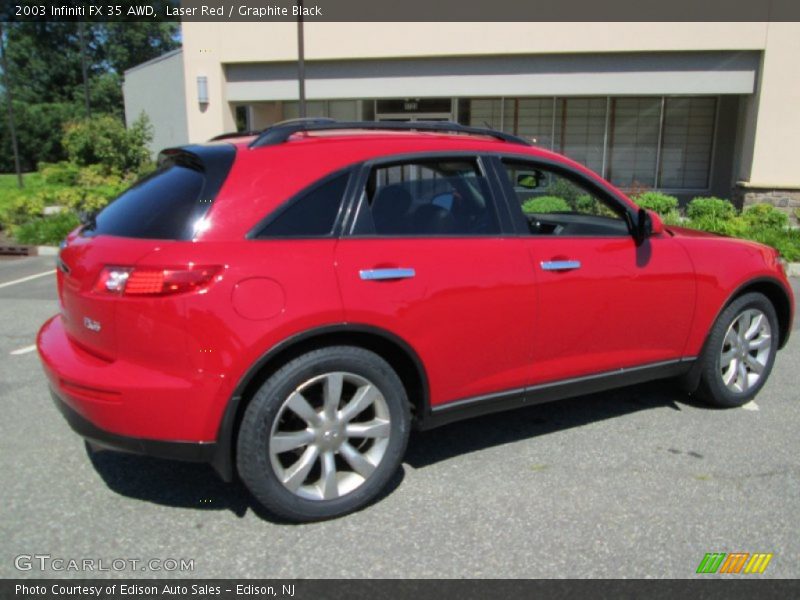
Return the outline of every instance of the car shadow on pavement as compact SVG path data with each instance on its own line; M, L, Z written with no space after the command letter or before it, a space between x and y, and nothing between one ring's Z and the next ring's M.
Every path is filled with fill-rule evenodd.
M404 462L414 468L421 468L461 455L508 443L625 415L638 411L666 407L681 411L681 405L703 406L665 382L654 382L641 385L479 417L412 435ZM172 507L202 510L228 510L242 518L250 509L263 519L279 524L288 524L265 511L240 482L224 483L208 465L171 461L111 451L92 451L87 444L87 453L93 466L110 490L127 497ZM405 472L402 467L374 503L391 494L402 482Z
M265 510L238 479L231 483L223 482L210 465L173 461L107 450L92 450L86 444L86 452L95 470L110 490L123 496L171 507L204 510L228 510L241 518L250 510L263 519L278 524L293 524L280 519ZM376 503L394 491L403 480L405 473L402 467L390 481L385 489L370 505Z
M672 382L657 381L564 400L540 404L509 411L482 416L454 423L432 430L413 433L405 460L413 468L422 468L447 459L492 447L630 414L639 411L665 407L680 411L682 405L709 408L687 394L679 391Z

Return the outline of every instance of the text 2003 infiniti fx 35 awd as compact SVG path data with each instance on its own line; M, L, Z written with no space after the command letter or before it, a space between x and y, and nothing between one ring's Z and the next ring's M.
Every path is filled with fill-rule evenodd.
M324 119L279 123L260 134L164 151L156 173L138 183L66 239L58 259L59 314L43 324L37 345L57 404L73 428L93 444L128 451L211 463L226 481L238 475L259 501L279 517L299 521L333 517L358 509L378 495L401 464L411 426L427 428L469 416L661 378L681 378L684 387L716 406L741 406L762 388L791 329L794 301L778 252L763 245L663 225L656 214L640 209L619 190L575 162L505 134L444 123L336 123Z

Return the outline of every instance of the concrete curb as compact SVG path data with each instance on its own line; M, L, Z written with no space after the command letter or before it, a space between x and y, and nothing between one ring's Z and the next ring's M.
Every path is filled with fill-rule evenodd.
M787 275L790 277L800 277L800 262L793 262L788 264L787 269Z

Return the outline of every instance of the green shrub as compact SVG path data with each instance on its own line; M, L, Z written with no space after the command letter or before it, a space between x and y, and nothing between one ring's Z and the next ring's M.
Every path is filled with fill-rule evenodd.
M676 197L653 191L648 191L632 197L632 199L639 207L652 210L663 217L678 212L678 200Z
M105 207L110 201L120 194L125 185L119 181L119 183L100 186L90 188L86 187L80 187L66 188L55 193L55 200L53 203L70 209L77 213L85 212L94 213Z
M763 203L751 206L745 209L742 215L744 219L751 228L758 229L770 229L783 230L788 224L788 216L784 213L770 204Z
M118 184L122 181L122 177L117 169L109 169L102 165L95 164L80 168L76 180L76 184L85 187L92 187Z
M584 195L584 192L574 184L562 177L551 177L551 181L544 191L547 196L557 197L563 199L570 207L575 208L579 197Z
M693 220L726 220L736 217L736 209L730 201L714 197L697 197L690 202L687 208L687 216Z
M72 162L63 161L56 163L39 163L38 168L44 182L50 185L57 185L68 186L75 185L78 181L80 167Z
M537 198L532 198L523 203L522 207L524 212L530 213L570 212L571 208L567 201L560 197L554 196L542 196Z
M157 169L157 165L155 161L150 160L143 163L135 173L130 176L130 183L146 177L153 173Z
M79 225L79 219L73 212L64 211L51 216L34 218L13 229L13 235L19 243L37 245L56 245L70 232Z
M142 114L127 130L120 120L109 115L102 115L70 123L66 126L62 142L70 161L81 166L102 165L106 173L120 173L135 172L144 164L150 161L150 154L147 145L152 138L152 129L146 116Z
M721 219L710 216L705 216L700 218L690 219L686 224L692 228L719 234L737 237L744 237L750 228L747 223L743 218L736 216L726 219Z
M742 236L748 226L746 222L737 216L735 207L728 200L712 197L699 197L692 200L687 207L688 227L725 235Z
M762 229L751 232L747 237L753 240L776 248L781 254L786 259L793 262L800 261L800 230L790 230Z
M598 211L598 203L595 199L588 195L581 195L576 198L574 202L574 211L585 214L596 214Z
M0 224L4 229L9 230L15 226L19 225L36 217L41 217L45 207L47 205L44 194L38 192L32 195L27 195L23 193L17 193L3 210L0 214Z

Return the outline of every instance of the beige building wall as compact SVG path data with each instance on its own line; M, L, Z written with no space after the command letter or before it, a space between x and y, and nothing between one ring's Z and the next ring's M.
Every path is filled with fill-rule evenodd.
M584 53L674 52L744 50L764 52L763 67L760 76L759 95L750 102L750 110L743 110L739 147L743 157L738 166L740 178L757 187L782 186L800 188L800 157L789 150L800 137L800 26L796 23L323 23L307 22L305 26L306 59L310 61L349 59ZM292 23L242 23L186 22L182 25L189 137L191 141L203 141L222 132L235 129L233 109L225 97L224 64L229 63L296 61L296 25ZM197 76L208 77L210 102L202 108L197 101Z
M800 139L800 23L772 23L768 26L765 52L763 57L755 123L751 170L746 180L750 187L771 188L800 188L800 153L796 149Z

